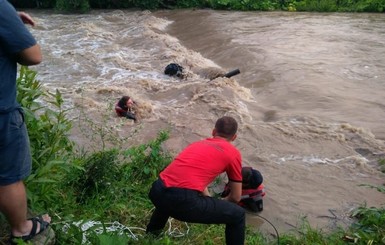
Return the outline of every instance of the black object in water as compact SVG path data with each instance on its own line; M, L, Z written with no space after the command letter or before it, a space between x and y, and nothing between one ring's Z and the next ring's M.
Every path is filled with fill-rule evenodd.
M183 67L178 64L174 63L169 63L171 64L167 65L164 71L165 74L171 76L176 76L180 78L184 77L183 76Z
M231 77L236 75L240 73L240 70L238 69L234 69L236 70L233 70L225 74L224 77L230 78Z

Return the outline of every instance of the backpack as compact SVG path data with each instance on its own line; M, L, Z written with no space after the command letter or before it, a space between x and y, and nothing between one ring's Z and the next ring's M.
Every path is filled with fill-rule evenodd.
M171 76L176 76L180 78L183 77L183 67L175 63L169 63L171 64L167 65L164 71L165 74Z

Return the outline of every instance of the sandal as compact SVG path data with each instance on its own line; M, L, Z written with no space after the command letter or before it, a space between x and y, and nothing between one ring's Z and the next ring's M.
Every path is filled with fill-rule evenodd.
M31 231L29 235L21 236L15 236L11 234L10 239L11 244L18 244L13 241L15 239L20 239L24 241L27 241L32 239L37 235L41 233L48 228L48 227L50 223L49 223L45 221L44 220L42 216L39 216L27 219L32 221L32 227ZM36 232L38 227L37 223L41 224L40 225L40 229L39 232Z

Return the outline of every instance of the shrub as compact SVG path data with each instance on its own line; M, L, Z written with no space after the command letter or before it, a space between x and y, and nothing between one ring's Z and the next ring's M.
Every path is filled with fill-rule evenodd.
M73 149L73 143L68 139L69 132L72 126L66 115L67 111L62 108L63 104L62 96L58 90L53 94L43 90L40 83L36 78L36 72L22 66L17 81L18 92L17 93L17 99L25 112L25 122L28 130L32 159L32 172L26 181L27 185L28 197L32 204L38 203L36 199L44 198L40 204L43 204L55 200L57 194L53 187L63 178L63 173L70 171L73 166L67 162ZM47 104L51 107L47 109Z
M83 166L83 170L79 171L77 176L72 180L71 185L74 190L77 197L78 202L82 203L88 199L93 197L99 193L102 193L108 189L115 180L120 179L117 158L118 150L111 150L107 151L96 152L84 160Z
M362 206L353 212L352 216L358 218L358 222L352 225L350 229L349 236L345 236L351 238L355 241L359 241L359 244L385 244L385 207L379 208Z
M129 157L131 161L129 168L131 169L130 178L140 181L148 180L149 179L154 180L157 178L158 174L171 160L171 156L166 153L162 151L161 144L170 137L167 131L161 131L158 135L156 139L146 144L141 145L136 147L132 147L125 152L125 156Z
M90 8L90 6L88 0L56 0L56 2L55 9L66 12L78 12L83 13L87 12Z

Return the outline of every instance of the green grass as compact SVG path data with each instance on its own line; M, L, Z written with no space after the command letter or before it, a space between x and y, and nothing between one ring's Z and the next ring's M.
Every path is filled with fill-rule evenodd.
M385 159L381 159L379 162L381 172L385 173Z

